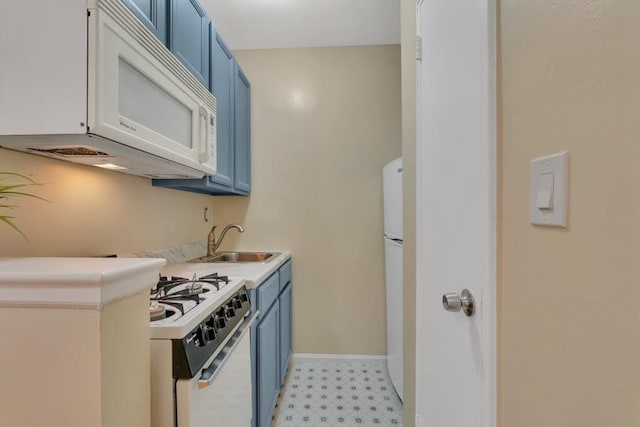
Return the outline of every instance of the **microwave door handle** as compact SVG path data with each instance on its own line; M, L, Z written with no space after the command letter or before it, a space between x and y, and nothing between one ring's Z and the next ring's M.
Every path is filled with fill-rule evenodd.
M200 390L211 385L219 374L229 359L242 338L248 331L259 315L259 311L257 311L245 318L245 319L236 330L223 349L207 368L203 369L202 374L197 383Z
M208 131L209 113L205 106L200 106L199 109L200 124L199 131L199 159L201 163L205 163L211 158L210 141L208 141Z

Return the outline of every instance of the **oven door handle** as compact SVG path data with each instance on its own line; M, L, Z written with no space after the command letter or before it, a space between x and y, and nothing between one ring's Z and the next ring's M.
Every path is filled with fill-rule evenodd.
M207 368L203 369L202 374L198 381L198 388L201 389L205 388L211 385L219 374L224 366L227 362L243 337L247 332L255 321L260 312L256 311L245 319L229 340L223 349Z

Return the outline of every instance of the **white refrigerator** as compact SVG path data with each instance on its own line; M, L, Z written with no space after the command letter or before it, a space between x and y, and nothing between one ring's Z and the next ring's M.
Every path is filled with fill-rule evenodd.
M402 332L403 311L402 300L403 293L402 286L403 282L402 265L403 236L402 229L402 179L403 173L402 158L398 158L386 165L383 169L384 229L385 261L386 301L387 336L387 347L388 369L392 382L399 397L403 399L403 365L402 361L403 355L402 349L403 345Z

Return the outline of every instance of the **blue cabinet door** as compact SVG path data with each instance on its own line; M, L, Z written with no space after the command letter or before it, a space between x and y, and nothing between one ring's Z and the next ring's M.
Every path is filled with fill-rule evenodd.
M283 384L289 362L292 349L292 286L290 282L285 288L279 297L280 311L280 352L279 356L280 362L280 384Z
M217 132L217 173L213 176L207 176L201 179L154 179L152 185L211 195L249 195L251 187L251 84L235 60L230 50L212 23L210 29L210 40L209 89L216 98ZM189 3L190 0L171 0L174 5L180 1ZM174 50L175 54L191 69L186 61ZM171 39L175 42L176 36L172 34Z
M235 169L235 187L237 190L249 193L251 188L251 105L250 82L236 62L235 83L235 122L234 126L235 136L235 159L234 163Z
M170 27L169 47L172 52L203 85L208 88L210 78L209 71L210 63L209 59L210 49L210 20L203 7L198 0L170 0L170 17L169 21Z
M280 378L279 371L279 347L278 343L279 333L279 306L276 302L272 307L261 319L257 329L257 397L258 427L269 427L278 396Z
M251 427L257 427L258 420L257 409L257 355L258 351L257 346L257 328L260 322L260 317L258 317L257 321L253 323L250 330L251 336L251 373L252 395L252 420ZM249 297L251 304L251 313L254 313L257 309L257 292L256 288L249 289Z
M167 43L167 0L123 0L123 2L136 16L165 46Z
M211 39L211 91L216 98L217 132L217 174L209 178L212 182L232 189L233 185L234 159L233 105L234 89L234 59L232 53L212 24Z

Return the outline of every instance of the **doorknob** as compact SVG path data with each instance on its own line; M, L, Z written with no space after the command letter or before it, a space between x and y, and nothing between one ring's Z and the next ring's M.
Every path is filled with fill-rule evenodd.
M443 307L448 311L457 312L461 310L465 313L466 316L471 317L475 312L475 301L473 296L468 289L464 289L460 297L457 293L448 293L443 295L442 299Z

